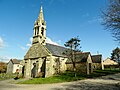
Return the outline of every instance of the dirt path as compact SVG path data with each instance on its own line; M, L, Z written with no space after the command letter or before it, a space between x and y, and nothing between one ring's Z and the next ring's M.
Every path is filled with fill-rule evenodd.
M120 90L120 73L118 74L110 75L101 77L96 79L89 79L83 80L72 82L61 83L55 84L46 84L32 85L34 84L30 85L32 84L27 85L25 84L26 85L18 84L12 84L8 82L12 82L12 83L16 80L10 80L0 81L0 90Z

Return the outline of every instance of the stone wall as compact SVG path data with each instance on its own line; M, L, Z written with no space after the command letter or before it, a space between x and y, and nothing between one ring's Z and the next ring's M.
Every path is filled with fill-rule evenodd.
M9 60L7 67L7 73L13 73L13 63L10 61Z
M36 70L36 75L37 77L37 73L40 72L40 68L43 62L44 61L40 58L36 58L38 59L31 59L25 60L25 65L24 63L25 67L24 71L25 77L30 78L31 78L31 70L33 69L34 65L33 65L35 62L36 66L37 69Z
M54 61L53 59L55 59L51 56L53 55L49 56L48 56L46 60L46 73L45 77L49 77L53 75L54 73L53 65Z
M60 73L66 71L66 66L65 61L66 63L67 58L54 56L49 56L51 57L47 57L46 68L46 77L52 76L52 75Z
M25 71L24 69L25 77L26 77L30 78L31 76L31 71L33 67L33 63L36 63L37 66L36 67L37 71L36 69L36 75L41 72L45 74L45 77L49 77L57 73L58 71L58 73L66 71L66 66L65 61L66 63L67 58L53 56L51 55L46 57L44 58L46 59L41 58L35 59L31 59L25 60ZM45 66L45 68L44 66L45 71L41 71L41 69L43 65L44 62ZM55 61L57 60L60 62L58 62ZM58 63L60 64L58 65L57 63ZM59 69L59 71L56 70ZM45 63L44 61L45 59Z
M86 64L87 64L87 74L89 74L93 73L93 68L92 63L93 65L92 60L90 53L89 56L88 56Z
M16 73L17 69L21 75L21 71L22 65L20 64L13 64L10 60L7 66L7 73Z
M87 74L87 68L86 63L76 63L76 71L83 74ZM67 62L66 67L68 71L73 71L73 64L71 63L68 64Z
M93 65L93 70L102 70L102 64L100 63L95 63L91 64Z

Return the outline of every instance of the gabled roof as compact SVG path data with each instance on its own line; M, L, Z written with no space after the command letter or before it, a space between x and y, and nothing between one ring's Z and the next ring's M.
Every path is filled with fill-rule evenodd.
M76 60L75 58L76 63L85 62L87 62L88 57L90 54L90 52L77 52L79 53L75 54L75 56ZM67 63L72 63L72 61L71 60L67 60L66 64Z
M24 57L24 59L31 59L36 58L45 57L49 55L50 54L51 54L44 45L42 45L39 43L35 44L33 44L28 51Z
M107 59L103 61L103 65L118 65L118 63L114 61L109 58L107 58Z
M20 63L22 60L13 59L9 60L14 64L20 64Z
M46 43L45 47L46 45L46 47L52 54L54 56L66 57L66 55L62 54L68 50L68 49L64 47L51 44L47 43Z
M101 63L102 59L102 55L92 55L92 62L95 63Z

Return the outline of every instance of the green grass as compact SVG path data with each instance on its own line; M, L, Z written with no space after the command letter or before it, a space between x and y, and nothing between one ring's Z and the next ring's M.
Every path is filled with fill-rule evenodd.
M95 73L99 73L103 75L107 75L111 74L120 73L120 70L119 69L113 70L107 69L105 70L96 70Z
M36 78L28 80L21 82L18 83L21 84L41 84L54 83L64 82L65 81L55 77L50 77L48 78Z
M74 73L73 72L69 72L63 73L59 75L54 76L46 78L35 78L28 80L19 82L19 84L43 84L56 83L67 82L81 80L89 78L94 78L107 75L111 74L120 73L120 70L95 70L97 71L93 71L95 72L89 75L81 74L77 73L77 75L78 76L74 77Z
M117 73L120 73L120 70L118 69L114 70L108 69L104 69L106 70L95 70L94 73L91 74L86 76L88 78L93 78L103 76L109 75Z
M1 73L0 76L0 81L3 80L10 79L15 77L15 74L11 74Z
M74 73L70 72L68 72L58 75L50 77L44 78L35 78L28 80L20 82L18 83L21 84L43 84L56 83L67 82L79 80L84 79L86 79L82 76L80 76L74 77Z

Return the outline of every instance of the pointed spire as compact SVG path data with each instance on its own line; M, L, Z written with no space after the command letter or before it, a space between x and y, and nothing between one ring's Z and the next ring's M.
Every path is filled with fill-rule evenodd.
M43 12L42 7L41 5L40 12Z
M39 21L43 21L44 19L42 6L41 5L40 11L40 15L39 13L38 19Z

